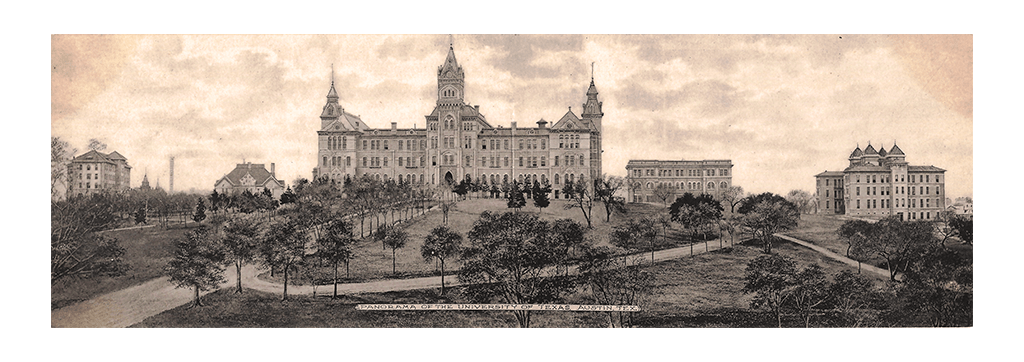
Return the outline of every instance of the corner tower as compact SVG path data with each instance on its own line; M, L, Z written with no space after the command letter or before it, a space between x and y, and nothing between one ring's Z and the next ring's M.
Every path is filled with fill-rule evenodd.
M602 166L602 124L603 112L602 108L603 102L598 101L598 93L592 74L592 78L587 93L587 99L583 106L583 112L580 117L591 129L590 144L590 160L591 180L595 180L601 177L603 173Z

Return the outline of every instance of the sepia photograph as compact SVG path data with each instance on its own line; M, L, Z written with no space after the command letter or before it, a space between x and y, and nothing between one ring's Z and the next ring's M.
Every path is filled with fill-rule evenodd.
M467 35L54 35L50 36L51 136L51 328L826 328L973 327L974 35Z

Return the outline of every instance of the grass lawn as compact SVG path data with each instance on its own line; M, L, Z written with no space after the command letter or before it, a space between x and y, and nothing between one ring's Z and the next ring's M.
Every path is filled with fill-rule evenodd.
M359 243L355 250L355 257L349 264L349 277L345 275L344 264L339 268L339 277L346 282L355 282L393 278L402 278L432 275L440 275L439 266L434 262L428 262L422 258L420 250L426 237L433 228L442 224L443 216L440 210L434 209L426 214L417 216L400 224L408 234L409 238L405 247L399 249L395 252L397 275L392 274L392 250L384 249L380 243L367 238ZM627 215L613 214L609 223L605 221L603 206L598 203L594 208L593 227L588 234L599 244L609 245L607 239L613 228L628 219L667 213L668 209L660 205L646 204L627 204ZM475 199L460 201L454 210L449 212L448 226L464 236L472 229L473 224L483 211L500 212L511 211L507 208L505 199ZM564 210L565 200L552 200L551 205L541 211L532 205L523 208L520 212L536 215L542 219L552 221L562 218L570 218L586 226L586 221L579 209ZM659 249L688 245L689 237L681 232L675 223L668 231L668 236L663 244L659 235ZM458 260L446 260L446 273L456 270L460 267ZM282 274L276 272L273 278L266 273L259 278L283 282ZM289 283L303 284L308 283L290 273ZM353 222L356 235L359 229L359 219L354 219ZM333 271L325 266L324 275L332 275ZM368 217L366 227L369 228L372 217Z
M178 226L168 229L164 229L160 227L115 231L103 234L118 239L120 244L125 250L124 259L129 268L126 274L118 277L102 277L83 279L65 279L51 286L51 310L85 300L98 295L119 290L146 282L154 278L165 275L163 268L173 256L175 245L175 239L183 237L184 233L191 229L195 223L186 228Z
M356 311L354 305L364 303L462 303L457 292L441 298L434 289L348 295L335 300L323 297L291 296L289 301L280 301L280 295L249 290L240 295L226 289L204 296L205 307L197 308L179 307L147 319L132 327L333 327L348 328L371 327L513 327L517 325L511 313L499 311ZM719 251L660 263L647 267L655 276L657 292L645 310L635 316L636 325L644 327L774 327L776 322L772 316L748 308L751 296L740 293L746 263L761 255L759 246L739 245ZM536 327L604 327L607 323L606 315L599 312L535 312L531 324ZM774 249L776 253L795 258L801 268L813 262L823 266L829 275L848 268L842 264L824 258L811 250L787 243L780 243ZM787 326L804 326L797 316L783 319Z

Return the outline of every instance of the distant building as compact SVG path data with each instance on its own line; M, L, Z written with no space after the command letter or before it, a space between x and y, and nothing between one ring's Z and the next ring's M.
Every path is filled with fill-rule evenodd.
M815 176L819 208L825 213L874 218L883 218L889 216L897 216L904 220L934 220L940 211L945 210L944 177L945 170L934 166L909 165L905 160L906 155L896 144L887 152L883 147L877 151L869 144L863 151L858 147L850 154L848 167L842 171L825 171Z
M953 211L956 215L968 215L973 216L973 200L966 198L956 198L956 202L949 206L949 209Z
M677 160L629 160L626 166L627 172L627 201L634 202L662 202L654 194L655 189L661 184L666 184L676 191L670 201L688 192L695 195L704 194L709 194L719 199L722 191L732 185L732 160L705 160L699 161Z
M247 190L253 193L259 193L263 192L264 188L269 189L273 194L273 199L279 199L285 188L284 182L276 179L275 172L275 164L271 162L271 168L269 172L263 164L254 164L250 163L237 164L235 169L218 180L215 184L215 191L221 194L241 193Z
M478 107L465 102L465 73L456 60L454 50L450 46L446 59L437 70L436 104L430 114L425 116L425 128L400 128L393 121L390 128L372 129L356 115L350 113L341 106L333 81L320 117L322 126L318 132L317 164L313 171L313 178L325 177L335 181L367 175L379 180L392 180L419 185L435 185L443 182L454 183L466 178L488 187L507 184L513 181L528 182L535 180L552 184L554 198L559 198L559 191L565 183L598 178L602 175L601 162L602 103L598 98L598 91L592 78L579 116L570 109L549 127L549 122L542 119L536 122L536 127L518 127L515 121L507 128L490 124Z
M83 195L97 192L126 190L130 188L130 174L131 168L127 163L127 159L116 151L106 154L93 150L72 159L68 165L68 172L70 181L69 190L69 195Z
M142 190L150 190L151 188L148 179L148 174L146 175L144 175L144 179L143 179L139 188Z

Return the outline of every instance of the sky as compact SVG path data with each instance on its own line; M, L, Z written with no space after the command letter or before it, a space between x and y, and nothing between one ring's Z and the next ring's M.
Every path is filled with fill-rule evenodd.
M604 172L622 177L629 159L730 159L733 163L733 183L750 192L814 191L814 175L826 170L843 170L854 147L890 147L896 141L911 165L932 165L945 169L947 197L973 196L973 37L969 35L928 36L846 35L452 35L457 60L466 73L466 102L478 106L491 125L532 125L539 120L557 121L571 106L580 111L592 75L604 105ZM316 133L333 73L341 105L373 127L422 127L435 102L436 69L445 60L450 35L314 35L304 36L52 35L51 40L51 134L67 140L82 154L93 137L126 157L132 167L132 188L147 174L152 185L168 186L168 157L175 156L175 189L209 191L215 182L240 162L275 163L278 177L290 184L299 177L309 178L316 163Z

